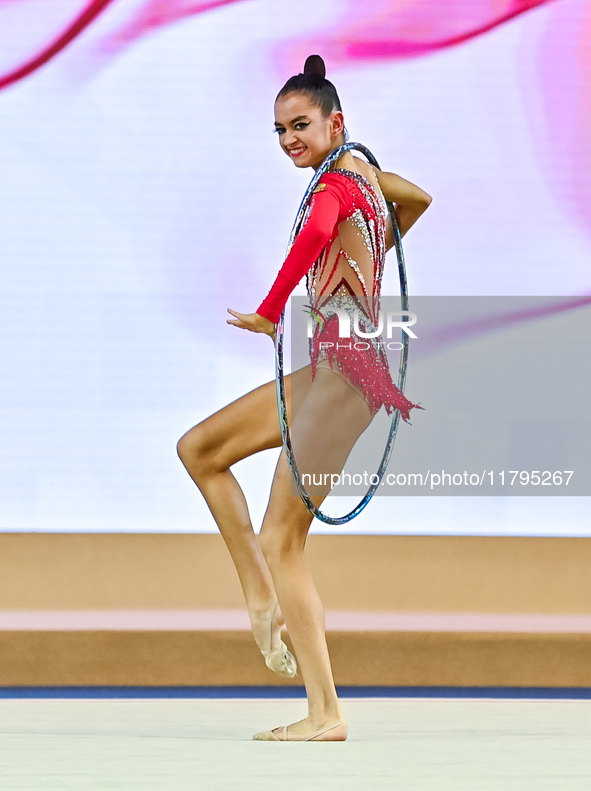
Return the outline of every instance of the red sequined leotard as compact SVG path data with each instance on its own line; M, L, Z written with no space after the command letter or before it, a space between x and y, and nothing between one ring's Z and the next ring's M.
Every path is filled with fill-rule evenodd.
M268 295L256 311L276 324L291 293L303 276L307 274L307 286L312 308L322 314L326 321L317 327L310 344L310 352L313 377L320 360L327 360L331 368L337 366L342 375L355 387L361 390L374 415L383 404L390 415L397 408L406 422L410 409L415 407L393 383L381 338L356 337L352 330L350 339L339 338L339 317L330 311L331 307L345 309L352 319L357 311L359 327L364 333L376 331L382 277L386 251L386 234L387 208L383 197L364 176L349 170L338 169L322 176L310 202L302 227Z

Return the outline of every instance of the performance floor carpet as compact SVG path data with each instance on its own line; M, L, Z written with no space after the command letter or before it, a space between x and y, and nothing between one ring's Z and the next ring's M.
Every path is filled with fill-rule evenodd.
M587 690L577 699L566 690L563 697L478 697L344 697L343 704L351 732L347 743L267 743L250 741L254 732L295 721L305 716L305 701L297 697L179 697L173 698L69 697L63 691L60 697L11 697L11 690L5 690L0 701L0 788L4 791L122 791L130 789L169 791L379 791L586 791L591 788L591 705Z

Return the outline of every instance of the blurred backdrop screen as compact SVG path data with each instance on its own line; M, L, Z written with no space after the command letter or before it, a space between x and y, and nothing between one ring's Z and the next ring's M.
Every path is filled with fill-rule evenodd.
M300 0L295 11L272 0L101 0L0 0L0 531L214 531L216 525L176 456L175 442L192 425L250 389L275 377L270 338L237 331L225 323L227 307L250 313L260 304L283 260L291 224L312 171L297 170L281 151L273 129L273 100L287 78L301 70L307 54L321 53L340 95L349 134L372 149L382 167L418 183L434 197L433 204L405 239L411 296L542 296L555 298L558 311L590 309L564 296L585 297L591 286L591 18L589 0ZM338 532L451 534L591 535L588 497L407 497L378 497L360 517ZM277 451L242 462L235 469L250 501L255 525L264 512ZM382 291L395 295L398 281L394 258L389 258ZM556 417L567 408L548 360L548 386L556 390Z

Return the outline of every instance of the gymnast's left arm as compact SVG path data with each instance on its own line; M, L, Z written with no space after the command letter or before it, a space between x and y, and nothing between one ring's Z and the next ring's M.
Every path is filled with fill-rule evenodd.
M432 201L432 197L418 186L393 173L383 172L372 166L377 176L379 185L386 200L394 203L401 236L404 236L409 229L426 210Z

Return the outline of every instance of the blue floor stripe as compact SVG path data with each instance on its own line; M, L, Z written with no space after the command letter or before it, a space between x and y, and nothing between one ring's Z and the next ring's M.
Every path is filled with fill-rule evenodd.
M76 699L193 698L305 698L304 687L249 686L187 687L84 686L76 687L57 686L53 687L0 687L0 699L46 699L51 698ZM518 687L374 687L346 686L337 688L341 697L367 698L371 697L388 698L435 698L546 699L572 699L591 700L591 688L570 687L566 688Z

